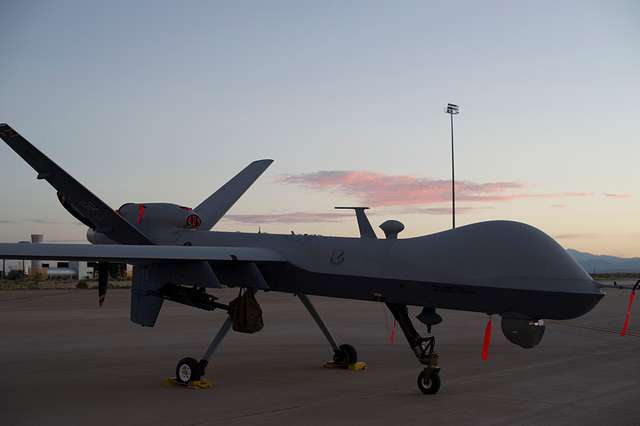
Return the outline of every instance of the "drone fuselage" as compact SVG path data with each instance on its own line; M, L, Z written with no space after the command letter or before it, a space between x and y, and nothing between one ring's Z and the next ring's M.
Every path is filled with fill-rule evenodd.
M269 249L279 253L289 261L280 263L256 263L271 290L296 293L481 312L534 319L568 319L578 317L590 311L604 295L595 281L551 238L534 227L517 222L492 221L478 223L430 235L404 239L351 238L308 235L176 230L153 234L155 244L230 247L256 247Z

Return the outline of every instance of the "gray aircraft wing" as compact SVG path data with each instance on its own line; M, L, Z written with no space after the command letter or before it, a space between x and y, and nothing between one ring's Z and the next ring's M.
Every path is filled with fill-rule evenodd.
M149 238L133 225L127 221L111 208L30 143L7 124L0 124L0 137L38 173L37 178L47 180L58 192L58 197L65 208L75 217L89 227L106 235L111 239L123 244L152 244Z
M199 229L208 230L212 228L247 190L274 161L270 159L265 159L252 162L246 167L195 208L194 210L202 219L202 223Z
M35 259L85 261L103 261L129 263L153 262L154 263L187 261L228 262L282 262L286 260L283 256L272 250L254 247L190 246L144 245L116 245L62 244L35 244L13 243L0 243L0 258L11 259Z

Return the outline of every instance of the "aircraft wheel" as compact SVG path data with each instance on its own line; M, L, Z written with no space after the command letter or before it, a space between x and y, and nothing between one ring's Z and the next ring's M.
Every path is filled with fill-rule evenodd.
M343 344L335 351L334 358L334 362L337 364L347 366L356 363L358 359L357 350L351 345L347 344Z
M417 383L418 387L423 394L436 394L439 390L441 385L441 381L439 376L439 372L435 371L430 372L430 375L427 371L423 370L419 375L417 379Z
M203 374L199 362L192 358L188 357L180 360L176 367L176 380L183 384L187 384L192 381L199 380Z

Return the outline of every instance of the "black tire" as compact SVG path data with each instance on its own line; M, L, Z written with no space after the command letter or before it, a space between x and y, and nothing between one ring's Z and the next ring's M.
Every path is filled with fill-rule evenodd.
M338 346L341 351L345 356L345 361L347 365L355 364L358 360L358 355L356 350L352 345L346 344L345 344Z
M341 366L345 367L348 365L347 362L347 356L345 352L340 349L336 349L334 352L333 361L337 366Z
M436 394L439 390L441 385L441 381L439 376L439 372L435 371L431 372L427 377L427 372L423 371L419 374L417 381L418 387L423 394Z
M192 381L200 380L203 374L202 370L198 361L193 358L188 357L180 360L176 367L176 379L179 383L186 384Z

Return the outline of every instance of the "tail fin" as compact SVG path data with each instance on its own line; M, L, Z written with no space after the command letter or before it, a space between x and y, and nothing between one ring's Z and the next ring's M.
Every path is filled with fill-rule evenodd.
M256 160L250 164L200 204L194 210L202 219L202 223L199 229L211 229L270 165L274 161L270 159Z
M377 237L365 212L370 207L350 207L336 206L335 209L352 209L355 211L357 222L359 229L361 238L371 238L376 239Z

